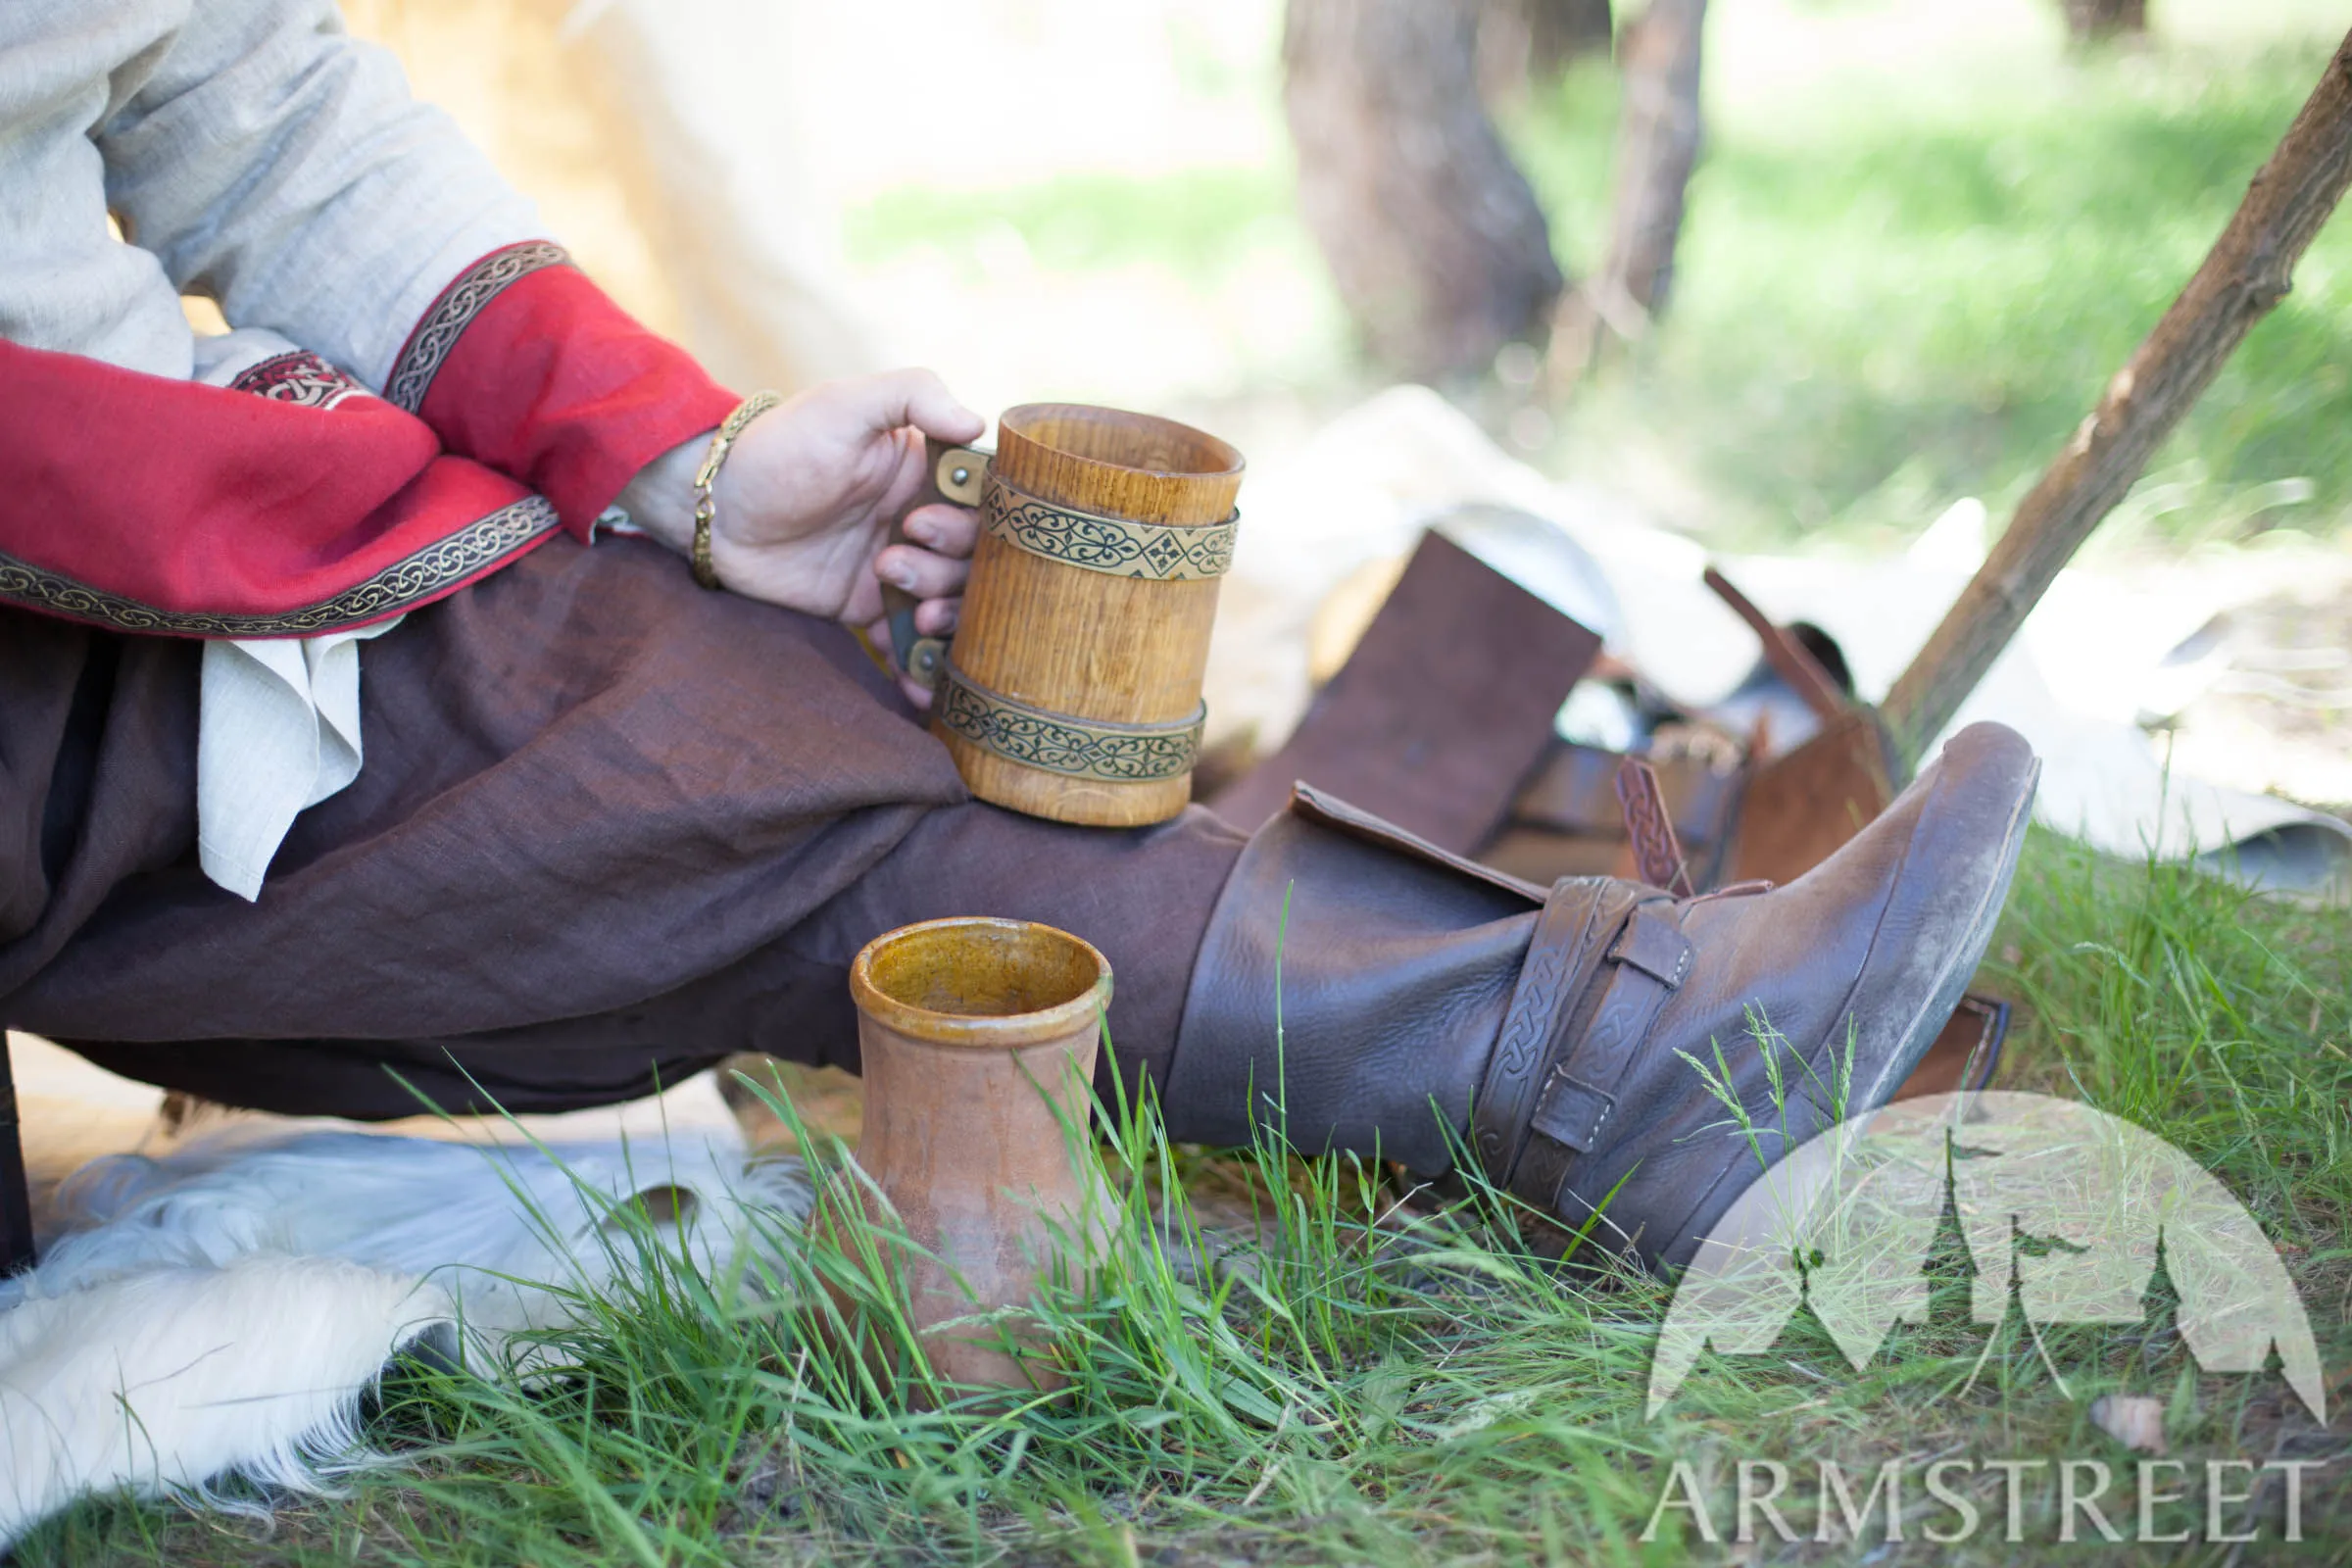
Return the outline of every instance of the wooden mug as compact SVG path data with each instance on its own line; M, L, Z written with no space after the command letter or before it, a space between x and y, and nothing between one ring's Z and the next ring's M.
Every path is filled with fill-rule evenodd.
M1244 458L1230 444L1170 419L1077 404L1032 404L1004 412L995 453L934 444L929 452L936 497L980 508L982 524L957 631L949 645L914 635L910 598L886 591L898 662L934 691L932 723L975 796L1016 810L1064 822L1125 827L1165 820L1187 805L1205 717L1201 690L1220 579L1231 561Z
M1007 1335L949 1324L953 1320L1018 1310L1031 1300L1057 1242L1094 1247L1104 1233L1106 1193L1086 1139L1094 1063L1112 978L1108 963L1092 945L1051 926L1009 919L969 917L932 920L894 930L865 945L853 962L850 983L858 1013L866 1107L856 1157L915 1244L901 1271L909 1322L937 1373L957 1384L1052 1392L1064 1382L1036 1333L1017 1328Z

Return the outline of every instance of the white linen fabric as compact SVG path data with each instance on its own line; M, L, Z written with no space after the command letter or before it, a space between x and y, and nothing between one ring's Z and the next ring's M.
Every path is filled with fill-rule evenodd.
M0 336L30 347L81 354L138 371L223 384L258 361L301 346L379 390L410 330L449 280L486 252L542 235L535 213L439 111L413 101L393 58L347 35L332 0L11 0L0 6L0 212L8 215L8 242L0 247ZM297 812L348 784L361 766L357 644L390 629L391 623L314 639L209 645L203 665L198 795L200 860L208 877L250 901ZM235 331L199 339L181 312L182 292L212 296ZM111 213L129 243L108 233Z
M392 630L403 616L367 626L306 639L219 640L207 642L201 665L197 785L199 860L208 879L249 901L257 900L270 860L301 810L335 794L356 778L362 764L358 645ZM197 378L224 387L256 364L295 349L285 338L264 329L248 328L198 338L193 368Z
M217 641L206 644L201 669L197 789L199 860L208 879L249 901L257 900L270 863L300 811L337 793L357 778L363 760L359 703L359 645L394 628L395 620L306 639Z

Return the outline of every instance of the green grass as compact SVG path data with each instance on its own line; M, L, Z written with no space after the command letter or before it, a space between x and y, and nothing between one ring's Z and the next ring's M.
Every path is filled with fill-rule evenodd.
M1721 1560L1709 1547L1637 1538L1676 1458L1717 1489L1741 1457L1868 1466L1897 1454L2130 1459L2087 1425L2087 1400L2106 1389L2150 1391L2166 1400L2172 1453L2187 1459L2340 1454L2342 1437L2310 1430L2275 1377L2200 1374L2162 1327L1979 1330L1948 1312L1906 1331L1860 1376L1802 1316L1769 1357L1706 1358L1656 1422L1642 1418L1650 1345L1666 1300L1661 1286L1626 1275L1563 1275L1516 1246L1510 1213L1488 1199L1437 1214L1404 1213L1386 1176L1349 1161L1217 1157L1165 1148L1149 1117L1128 1113L1109 1145L1121 1209L1096 1294L1051 1294L1043 1309L1073 1377L1068 1400L1008 1411L906 1407L910 1368L879 1257L814 1244L747 1302L646 1247L630 1290L583 1304L583 1325L547 1343L569 1376L554 1386L416 1372L394 1389L370 1428L404 1467L362 1479L348 1499L288 1505L273 1534L157 1507L92 1501L36 1533L19 1552L28 1566L124 1561L476 1564L898 1563L1673 1562ZM2143 1123L2211 1166L2259 1216L2302 1288L2328 1366L2352 1366L2352 936L2342 915L2256 899L2173 867L2122 866L2035 836L1987 976L2024 1004L2004 1086L2062 1091ZM1906 1542L1874 1550L1873 1562L2056 1560L2051 1492L2028 1478L2023 1551L1983 1534L1966 1548ZM2342 1560L2352 1540L2352 1492L2337 1479L2306 1494L2307 1560ZM868 1308L896 1379L844 1350L825 1284ZM1196 1204L1223 1215L1252 1204L1264 1225L1225 1230L1223 1259L1208 1271ZM2224 1563L2229 1548L2164 1546L2120 1560ZM1810 1544L1762 1551L1772 1561L1846 1560L1852 1554ZM1975 1500L1998 1511L1989 1476Z

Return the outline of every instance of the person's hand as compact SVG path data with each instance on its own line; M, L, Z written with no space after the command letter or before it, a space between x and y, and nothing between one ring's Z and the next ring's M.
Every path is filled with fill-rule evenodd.
M885 580L917 596L916 628L927 636L953 633L979 525L975 513L957 506L928 505L907 515L905 544L887 544L892 521L925 483L924 434L957 444L979 438L986 421L956 402L931 371L910 369L818 385L755 419L738 437L713 489L712 565L723 586L749 597L860 627L887 656L890 646L880 588ZM707 435L684 444L646 468L619 500L642 526L681 551L691 548L691 479L710 444ZM929 693L901 675L901 684L917 706L928 704Z

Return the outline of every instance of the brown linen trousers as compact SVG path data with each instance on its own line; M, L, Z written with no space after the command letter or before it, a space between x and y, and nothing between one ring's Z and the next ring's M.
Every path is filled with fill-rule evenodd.
M1148 830L1097 830L1031 820L971 800L939 745L844 628L693 585L681 562L647 542L623 538L585 548L560 538L362 648L364 768L351 787L300 815L254 905L214 886L197 868L195 776L200 645L114 633L0 609L0 1023L52 1037L116 1072L225 1102L291 1113L386 1118L420 1108L552 1110L634 1098L743 1050L856 1070L858 1053L846 971L867 939L905 922L964 913L1038 919L1084 936L1111 959L1113 1059L1164 1077L1195 954L1243 837L1200 808Z

